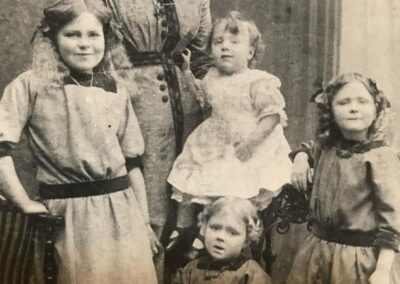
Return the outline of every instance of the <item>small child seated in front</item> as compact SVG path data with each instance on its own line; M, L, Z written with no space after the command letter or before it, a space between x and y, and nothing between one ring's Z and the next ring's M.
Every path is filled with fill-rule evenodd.
M230 283L234 284L239 283L271 283L270 278L257 262L246 256L244 252L251 244L258 241L262 232L260 220L256 209L249 200L236 197L222 197L206 207L199 217L201 230L205 237L205 246L207 254L200 258L192 261L183 268L179 270L174 282L174 284L183 283Z

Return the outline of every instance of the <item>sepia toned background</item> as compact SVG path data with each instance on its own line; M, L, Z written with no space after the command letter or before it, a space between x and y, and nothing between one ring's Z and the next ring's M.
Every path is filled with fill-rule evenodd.
M343 72L357 71L370 76L378 81L378 85L392 100L395 113L400 112L400 97L397 93L400 88L400 0L210 0L213 17L224 16L229 10L238 10L255 22L263 35L266 46L266 52L258 67L278 76L282 82L281 90L286 99L289 121L285 134L293 148L302 141L311 139L315 126L316 117L314 107L309 101L311 94L334 75ZM0 0L0 94L9 82L20 73L29 68L31 57L31 39L35 28L39 23L43 8L50 0ZM295 252L306 234L305 226L298 226L283 239L276 236L274 247L279 256L274 264L275 279L283 281ZM35 192L34 167L26 144L23 140L15 152L15 161L18 173L24 185L32 194ZM400 140L394 127L394 147L400 150Z

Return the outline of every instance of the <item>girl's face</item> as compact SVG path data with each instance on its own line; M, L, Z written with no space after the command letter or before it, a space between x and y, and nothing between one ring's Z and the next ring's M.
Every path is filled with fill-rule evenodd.
M332 101L332 110L334 119L344 138L353 140L362 141L368 139L368 130L376 117L376 108L374 100L372 96L361 82L357 81L353 81L342 87L334 97Z
M105 49L105 43L102 23L91 13L83 13L62 28L60 30L57 34L56 40L59 53L62 59L68 67L79 72L89 73L93 71L93 68L97 66L103 58Z
M248 67L248 62L254 55L254 49L250 44L250 37L248 29L244 22L238 22L239 33L235 34L226 29L226 21L223 21L214 28L213 35L211 42L211 53L215 64L219 71L226 74L232 74L240 71Z
M215 260L228 260L236 258L240 255L242 250L246 244L247 235L246 224L232 212L219 212L211 217L207 223L205 234L205 246L211 257Z

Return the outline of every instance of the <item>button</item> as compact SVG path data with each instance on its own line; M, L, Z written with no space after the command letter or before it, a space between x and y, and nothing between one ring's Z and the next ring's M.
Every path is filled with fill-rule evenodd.
M161 81L164 80L164 74L162 73L160 73L157 75L157 79Z
M165 96L162 96L162 102L166 103L166 101L167 103L169 99L167 95L163 95Z
M160 84L160 89L161 91L165 91L167 87L165 86L167 85L162 84L161 86Z
M163 27L167 27L167 20L163 19L161 22L161 24Z

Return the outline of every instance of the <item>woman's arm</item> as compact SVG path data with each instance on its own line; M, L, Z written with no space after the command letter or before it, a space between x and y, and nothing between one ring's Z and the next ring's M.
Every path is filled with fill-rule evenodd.
M149 213L145 188L145 184L143 175L139 167L135 167L129 171L128 176L130 184L133 189L135 196L137 200L147 229L151 247L153 254L157 254L162 246L157 239L150 225Z
M16 173L13 161L11 156L4 156L0 158L0 186L1 192L4 197L12 202L21 209L24 213L29 214L44 213L48 213L46 207L41 203L30 199L23 187Z

